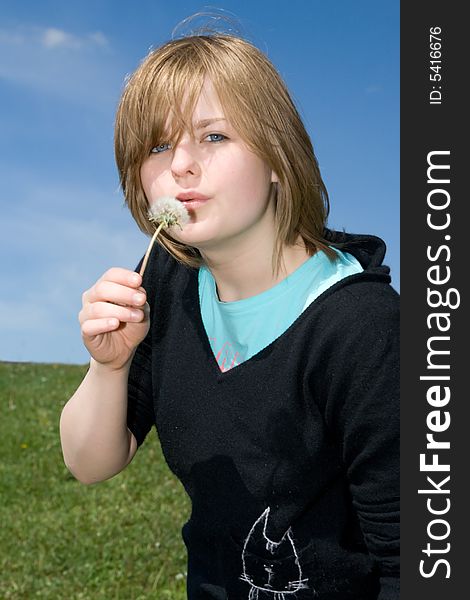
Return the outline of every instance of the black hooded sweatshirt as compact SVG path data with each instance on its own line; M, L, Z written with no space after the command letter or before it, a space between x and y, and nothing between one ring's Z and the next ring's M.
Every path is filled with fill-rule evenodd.
M330 243L357 257L365 271L346 277L322 293L283 334L251 358L228 371L220 372L202 321L198 293L198 270L182 265L159 246L153 251L144 279L151 311L150 332L135 353L129 377L128 425L140 446L151 427L155 424L165 458L172 472L180 479L192 502L191 517L181 530L188 554L187 590L189 600L395 600L399 598L399 298L390 284L389 268L382 265L386 245L378 237L325 232Z

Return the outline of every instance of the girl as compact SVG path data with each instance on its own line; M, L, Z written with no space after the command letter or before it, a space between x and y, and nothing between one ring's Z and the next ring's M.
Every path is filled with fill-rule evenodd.
M188 551L187 598L229 600L386 600L398 598L399 513L398 490L398 296L391 287L388 267L382 266L385 244L374 236L341 234L327 229L328 197L308 135L285 87L273 66L259 50L238 37L211 33L172 41L151 53L128 81L117 112L115 146L122 187L131 212L142 230L152 233L146 211L161 196L174 196L186 205L191 221L180 230L175 227L162 234L143 277L124 269L110 268L84 296L80 318L83 340L91 355L90 370L61 415L61 437L65 462L76 478L85 483L99 482L120 472L131 460L155 424L168 465L182 482L192 502L192 516L181 532Z

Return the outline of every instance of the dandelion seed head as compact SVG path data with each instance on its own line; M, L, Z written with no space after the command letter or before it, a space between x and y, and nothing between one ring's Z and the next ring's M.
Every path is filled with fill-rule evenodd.
M181 228L190 221L189 213L183 203L173 197L160 197L153 203L148 212L148 219L153 223L157 225L162 223L165 228L171 227L177 225Z

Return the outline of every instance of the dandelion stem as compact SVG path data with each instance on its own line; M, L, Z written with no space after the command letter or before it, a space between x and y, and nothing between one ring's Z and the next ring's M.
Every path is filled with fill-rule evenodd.
M147 265L150 254L154 243L158 235L165 224L165 222L164 221L159 224L150 241L140 269L139 274L143 277L145 269Z

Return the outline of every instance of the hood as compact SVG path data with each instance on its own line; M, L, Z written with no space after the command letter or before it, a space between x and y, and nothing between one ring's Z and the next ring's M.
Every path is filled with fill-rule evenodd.
M390 282L390 268L382 263L386 250L386 244L382 239L376 236L364 234L354 234L325 229L325 239L334 247L351 254L359 261L364 270L370 273L385 276Z

